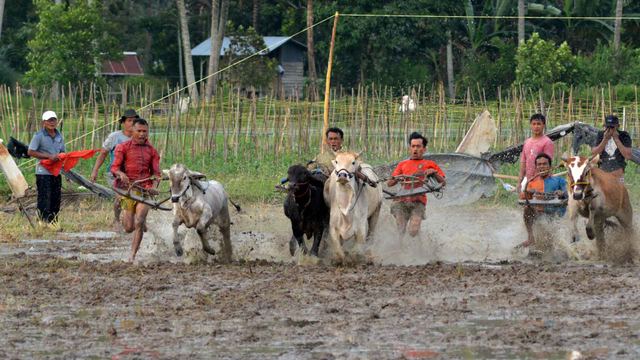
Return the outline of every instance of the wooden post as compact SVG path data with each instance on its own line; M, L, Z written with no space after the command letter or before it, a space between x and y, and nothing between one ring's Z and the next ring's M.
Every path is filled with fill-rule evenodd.
M326 81L325 97L324 106L324 121L322 137L321 149L321 153L325 153L326 133L328 126L329 104L329 100L331 95L330 90L330 82L332 66L332 60L334 49L335 39L338 17L338 12L335 12L334 23L332 33L332 37L328 65Z

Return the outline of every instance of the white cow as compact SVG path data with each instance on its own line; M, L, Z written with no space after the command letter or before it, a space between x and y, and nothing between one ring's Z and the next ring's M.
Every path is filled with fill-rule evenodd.
M410 96L406 95L402 97L402 104L398 110L404 113L411 112L415 111L417 107L414 101Z
M215 180L205 181L199 181L206 175L188 170L183 164L175 164L168 170L162 171L170 177L174 219L172 223L173 229L173 242L177 256L182 256L183 251L178 234L178 228L182 223L188 228L196 228L204 249L207 253L215 255L215 250L209 245L206 235L211 224L217 224L223 237L221 247L223 254L223 261L228 262L232 261L232 248L230 240L230 219L228 205L229 200L240 212L240 207L233 203L229 198L223 186Z
M330 208L329 237L333 243L334 255L334 261L341 263L345 257L342 247L342 243L355 236L358 245L363 244L366 239L372 235L377 223L382 202L382 191L381 186L373 187L368 185L366 181L360 178L359 174L366 176L370 180L377 183L378 177L373 171L370 165L356 161L360 154L346 153L336 153L336 159L332 161L334 165L334 170L324 188L324 198Z

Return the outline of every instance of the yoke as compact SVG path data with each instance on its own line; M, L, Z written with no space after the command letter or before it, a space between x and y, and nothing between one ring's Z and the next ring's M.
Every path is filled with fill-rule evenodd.
M444 185L436 180L434 176L428 176L426 180L420 178L415 176L405 175L398 175L393 178L397 178L402 186L396 193L390 191L384 190L383 191L385 199L395 199L433 193L435 198L440 199L443 195ZM411 188L407 189L406 185L411 185Z

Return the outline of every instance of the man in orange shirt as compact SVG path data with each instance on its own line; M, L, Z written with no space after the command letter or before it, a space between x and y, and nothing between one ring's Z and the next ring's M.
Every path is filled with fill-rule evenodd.
M423 159L423 155L426 151L428 140L417 132L413 132L409 138L411 156L410 159L400 162L392 174L392 178L388 182L389 188L394 186L399 183L394 177L400 175L404 175L415 176L424 179L428 176L434 176L441 184L446 185L445 177L443 172L435 162ZM422 220L426 219L425 210L427 199L426 194L422 194L398 199L394 199L391 209L391 213L396 219L398 230L402 236L404 235L407 225L409 221L409 234L413 237L418 234ZM410 189L415 185L411 184L404 184L405 189ZM420 182L414 186L417 187L422 184Z
M551 157L545 153L541 153L535 158L536 170L536 177L528 183L520 196L520 200L526 197L530 200L534 198L541 200L545 199L544 194L551 194L558 198L566 198L567 194L567 188L566 190L567 181L561 177L552 176L550 171L551 167ZM535 223L540 216L555 217L560 217L564 216L566 210L566 206L533 206L529 205L524 207L523 216L528 236L527 240L516 247L528 247L534 243L533 227Z

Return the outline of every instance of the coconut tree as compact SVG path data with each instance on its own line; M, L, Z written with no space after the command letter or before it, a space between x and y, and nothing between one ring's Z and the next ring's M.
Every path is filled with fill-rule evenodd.
M621 23L622 23L621 19L623 12L623 0L617 0L617 4L615 12L615 18L616 16L615 22L614 39L614 43L616 51L616 55L617 55L619 51L620 43Z
M308 30L307 33L307 45L308 65L309 69L310 89L310 97L314 102L318 93L317 82L317 74L315 64L315 55L313 33L313 29L312 27L314 19L313 14L313 0L307 0L307 18L306 18Z
M224 39L225 28L229 11L229 0L212 0L212 10L210 55L208 69L209 76L206 86L205 95L206 93L206 99L210 99L213 93L214 85L217 81L218 76L210 76L219 70L220 53L223 39Z
M2 29L2 23L4 8L5 0L0 0L0 35L1 37Z
M195 85L195 76L191 53L191 47L186 9L184 0L176 0L178 9L181 30L182 42L184 57L184 61L189 93L192 101L197 101L198 95L197 87Z

